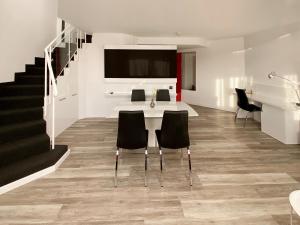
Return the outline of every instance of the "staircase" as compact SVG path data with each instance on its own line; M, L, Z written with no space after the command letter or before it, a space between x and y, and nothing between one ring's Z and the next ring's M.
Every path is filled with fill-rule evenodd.
M45 62L44 58L35 57L35 65L26 65L25 72L15 73L15 82L4 83L0 84L0 194L1 188L6 187L14 182L45 169L55 165L68 151L68 146L64 145L55 145L55 149L51 149L50 139L46 132L46 122L43 115L44 97ZM59 51L54 49L55 54L53 54L52 61L55 68L59 61L61 61ZM88 37L86 42L91 44L91 36Z

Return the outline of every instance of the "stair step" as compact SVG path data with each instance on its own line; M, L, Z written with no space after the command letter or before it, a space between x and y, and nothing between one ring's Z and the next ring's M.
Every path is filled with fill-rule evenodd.
M27 108L36 107L40 106L41 108L44 104L44 96L42 95L36 95L32 96L16 96L4 97L0 97L0 102L1 110L18 109Z
M21 160L28 157L45 152L50 150L50 140L49 136L45 134L40 134L42 135L38 135L16 141L1 145L0 148L0 167L10 164L16 161Z
M44 75L45 73L45 71L44 66L28 65L26 65L26 72L27 74L38 75Z
M4 97L5 96L15 96L34 95L43 95L44 93L44 85L29 85L17 84L13 84L15 85L11 85L1 88L0 91L0 96Z
M15 82L18 84L44 84L44 76L36 75L30 75L24 74L26 75L16 75L15 78Z
M57 145L54 150L50 150L24 159L11 164L0 168L0 186L3 186L10 183L39 171L54 165L67 151L68 150L67 146L63 145Z
M32 108L19 109L1 110L0 113L0 126L16 123L20 123L29 121L38 120L36 119L40 120L43 119L43 108L41 107L36 107Z
M45 58L37 57L35 57L35 65L37 66L44 67L45 63Z
M19 139L21 139L44 133L46 132L46 121L42 120L34 120L36 121L31 121L22 123L10 124L11 125L0 126L0 144L9 143L7 142L13 141L15 142Z

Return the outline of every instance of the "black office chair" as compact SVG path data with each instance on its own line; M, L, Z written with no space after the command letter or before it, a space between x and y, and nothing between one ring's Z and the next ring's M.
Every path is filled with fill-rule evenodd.
M167 89L159 89L158 91L157 89L156 96L156 101L170 101L170 97L169 90Z
M189 168L190 184L192 187L192 176L191 157L189 148L190 144L188 126L188 111L185 110L181 111L164 111L164 113L162 121L161 130L157 130L155 131L159 147L160 159L161 181L161 186L163 186L162 178L163 168L163 159L162 148L177 149L187 148L189 164Z
M147 186L147 174L148 154L147 150L148 142L148 130L145 129L144 112L142 111L120 111L119 114L118 125L117 148L116 154L115 177L115 188L117 185L117 175L118 167L119 149L126 149L130 150L134 149L145 148L145 186Z
M246 117L244 122L244 126L245 128L246 124L248 117L248 113L250 112L261 111L261 107L249 103L248 98L246 94L245 89L241 89L235 88L237 95L237 103L238 107L235 116L235 121L236 121L239 110L239 109L243 109L243 110L247 111Z
M145 101L145 90L143 89L133 89L132 92L131 96L131 100L132 102L137 101Z

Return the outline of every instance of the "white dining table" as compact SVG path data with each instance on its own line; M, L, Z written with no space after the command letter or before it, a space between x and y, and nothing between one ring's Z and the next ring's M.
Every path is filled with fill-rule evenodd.
M147 101L143 102L125 102L121 103L114 108L112 113L109 118L118 118L119 114L119 111L128 111L143 110L144 112L146 129L150 130L149 131L148 144L149 147L156 147L157 145L155 134L155 130L161 128L161 124L164 111L167 110L176 111L183 110L187 110L188 112L188 116L190 117L194 117L199 116L197 112L190 106L187 104L183 102L155 102L155 105L152 109L150 106L150 101Z

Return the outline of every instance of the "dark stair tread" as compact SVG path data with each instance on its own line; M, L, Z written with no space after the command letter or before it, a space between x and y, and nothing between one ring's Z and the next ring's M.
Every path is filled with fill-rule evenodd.
M10 88L33 88L44 87L44 85L38 84L29 84L25 85L17 84L13 84L9 85L5 88L9 87Z
M43 57L35 57L35 64L40 63L44 62L43 63L45 62L45 58Z
M14 84L1 88L0 91L0 96L19 96L36 95L40 95L44 94L44 85L40 84Z
M39 69L43 68L44 69L45 68L44 65L28 64L27 65L26 63L25 68L41 68Z
M8 125L4 125L0 126L0 145L3 144L11 142L15 142L24 138L26 138L40 134L42 134L46 133L46 121L42 119L41 120L25 121L27 122L19 123L13 123Z
M17 72L16 74L15 72L15 77L20 76L27 76L25 77L30 76L39 77L44 77L44 74L43 75L43 76L42 76L39 74L32 74L25 72Z
M26 73L29 74L34 74L42 76L45 74L45 70L43 66L29 65L27 65L26 68Z
M0 97L0 101L3 100L11 101L12 100L20 100L33 99L37 99L44 98L44 96L42 95L27 95L25 96L6 96Z
M24 75L20 75L15 77L15 82L20 85L33 84L44 84L44 76L38 76L26 75L28 76Z
M0 109L0 126L2 126L6 124L10 124L18 122L19 123L26 121L30 121L40 119L44 118L43 117L43 109L40 105L40 107L35 107L11 109L3 109L5 110Z
M30 107L32 108L28 108L14 109L0 110L0 117L2 116L16 114L30 112L43 110L42 109L41 107Z
M34 74L19 74L14 76L16 77L14 78L21 78L19 77L24 78L31 78L40 79L44 79L44 76L42 76Z
M20 96L0 96L0 106L1 104L0 110L15 109L25 108L40 107L38 106L43 107L44 103L44 95L27 95L23 96L19 95Z
M16 83L9 85L3 88L3 92L8 91L6 90L17 89L28 89L26 90L31 89L44 89L44 85L42 84L21 84Z
M45 67L41 65L30 64L26 64L25 67L26 69L30 68L41 69L39 70L45 69Z
M37 172L51 166L55 165L56 162L67 152L68 148L66 145L56 145L54 150L50 150L46 152L26 158L22 160L17 161L14 163L6 166L0 167L0 186L3 186L10 183L27 176Z
M29 121L27 121L22 123L18 123L6 125L4 126L0 126L0 134L5 132L16 129L26 128L32 126L40 124L42 125L46 123L46 121L42 119L39 120Z
M21 159L50 150L50 139L48 135L46 134L39 134L33 136L17 140L17 141L7 143L0 145L0 166L8 165L9 164Z

